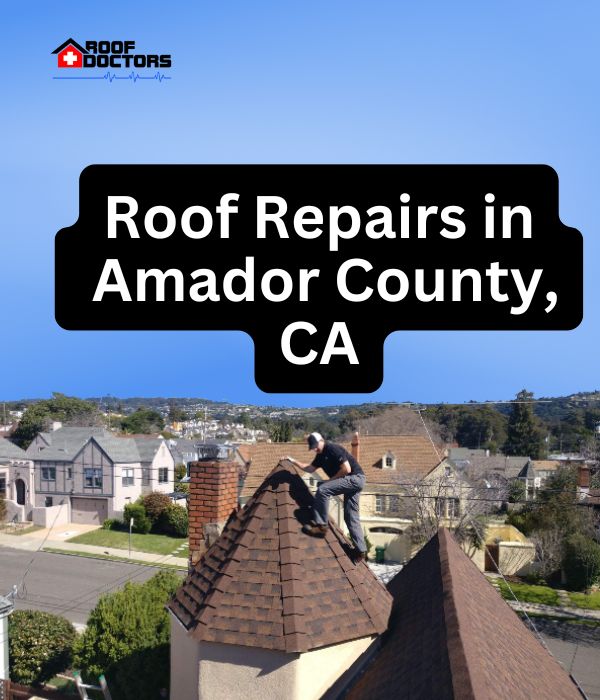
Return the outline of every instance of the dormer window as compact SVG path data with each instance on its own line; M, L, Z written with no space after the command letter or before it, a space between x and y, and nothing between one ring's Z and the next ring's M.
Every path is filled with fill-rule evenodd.
M387 452L382 458L382 464L384 469L396 469L396 458L392 452Z

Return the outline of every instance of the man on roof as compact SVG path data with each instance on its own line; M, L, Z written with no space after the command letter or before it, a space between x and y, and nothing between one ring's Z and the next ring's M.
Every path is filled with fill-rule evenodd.
M344 495L344 519L355 546L352 556L353 560L367 559L367 550L359 515L359 498L366 481L365 474L356 459L340 445L325 441L321 434L314 432L307 437L308 449L317 453L311 464L301 462L289 456L286 458L296 466L311 474L320 467L329 477L328 481L321 482L318 486L314 502L314 520L302 527L303 532L314 537L324 537L327 531L327 527L330 496Z

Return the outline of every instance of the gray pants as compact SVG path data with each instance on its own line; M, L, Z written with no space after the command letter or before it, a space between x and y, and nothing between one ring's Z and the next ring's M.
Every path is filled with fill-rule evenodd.
M329 500L331 496L344 495L344 519L356 548L362 552L367 551L359 515L359 497L366 480L363 474L351 475L319 483L315 497L314 506L314 517L316 524L327 524Z

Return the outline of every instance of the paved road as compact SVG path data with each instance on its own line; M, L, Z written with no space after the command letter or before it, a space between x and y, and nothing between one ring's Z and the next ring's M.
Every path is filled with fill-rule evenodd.
M88 616L102 593L120 588L129 580L140 582L145 581L157 572L156 568L126 563L92 559L40 552L35 555L34 562L25 580L25 588L19 591L20 597L16 601L16 609L36 609L63 615L73 622L80 625L86 623ZM22 550L0 547L0 594L4 595L12 589L13 584L19 583L34 553Z

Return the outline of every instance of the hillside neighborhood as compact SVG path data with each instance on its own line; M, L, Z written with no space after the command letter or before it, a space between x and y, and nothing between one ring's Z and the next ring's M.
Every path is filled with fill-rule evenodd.
M98 687L88 697L196 699L249 697L322 698L412 697L433 698L600 698L597 653L600 637L600 524L599 413L593 396L540 408L525 390L505 407L477 406L445 407L370 405L312 410L260 408L177 400L132 405L126 401L89 401L56 394L51 399L4 405L0 455L0 636L0 697L86 697L85 684ZM307 537L301 527L310 521L314 495L327 477L321 469L309 474L294 464L310 461L305 435L316 429L346 450L366 474L359 515L368 550L368 563L353 560L342 497L331 498L328 529L323 539ZM35 571L47 566L47 584ZM44 660L31 651L43 645Z

